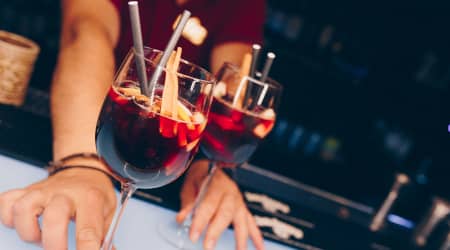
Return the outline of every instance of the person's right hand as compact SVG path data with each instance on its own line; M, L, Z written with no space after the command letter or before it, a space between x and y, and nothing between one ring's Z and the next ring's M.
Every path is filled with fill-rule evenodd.
M15 229L22 240L40 245L46 250L53 250L68 249L68 225L71 219L76 221L76 239L77 249L88 250L96 250L100 249L102 239L107 230L115 210L116 200L114 189L111 182L106 175L94 170L73 168L62 171L46 179L21 189L16 189L0 194L0 221L5 225ZM40 226L38 220L39 215L42 219Z

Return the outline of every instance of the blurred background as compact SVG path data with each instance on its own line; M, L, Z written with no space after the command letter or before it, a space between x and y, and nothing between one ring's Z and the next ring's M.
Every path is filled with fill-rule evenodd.
M275 52L277 57L270 75L283 84L285 89L276 126L251 160L253 164L301 182L376 208L382 203L394 180L395 174L401 172L409 175L414 184L413 190L407 191L395 209L407 218L415 221L425 212L431 198L437 195L450 201L450 36L448 30L450 9L445 1L395 1L269 0L265 28L265 50ZM0 29L20 34L32 39L41 46L41 53L36 64L26 105L20 109L38 119L48 119L47 88L55 64L58 47L59 25L59 0L13 0L0 2ZM19 150L37 153L42 160L49 159L51 150L48 134L42 133L31 138L39 143L38 147L28 148L24 146ZM26 124L26 115L16 118L22 124ZM21 136L28 141L31 137L15 134L15 140ZM43 131L50 131L48 126L42 126ZM5 120L2 127L9 127Z

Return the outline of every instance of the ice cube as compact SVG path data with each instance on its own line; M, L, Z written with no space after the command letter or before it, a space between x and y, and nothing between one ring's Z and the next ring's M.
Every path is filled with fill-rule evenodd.
M214 88L213 95L216 97L221 97L226 95L227 93L226 83L225 83L221 81L222 82L218 82Z
M200 124L204 122L205 121L205 117L199 112L195 112L192 116L192 122L198 124Z
M275 113L273 109L269 108L265 110L260 113L260 117L264 119L271 120L275 119Z

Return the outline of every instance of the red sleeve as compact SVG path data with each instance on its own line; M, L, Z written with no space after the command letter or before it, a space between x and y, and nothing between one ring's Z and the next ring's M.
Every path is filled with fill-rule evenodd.
M242 42L250 44L257 43L262 43L263 39L263 32L265 17L265 10L266 6L264 0L239 0L235 1L228 1L230 4L227 13L229 14L226 17L220 30L218 30L214 38L214 44L218 44L226 42Z

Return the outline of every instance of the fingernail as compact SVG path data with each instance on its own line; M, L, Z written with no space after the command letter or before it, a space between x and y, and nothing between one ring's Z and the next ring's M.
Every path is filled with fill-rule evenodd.
M197 242L200 236L199 232L193 232L191 235L191 239L194 243Z
M208 240L205 245L205 249L207 250L211 250L213 249L215 244L214 240Z

